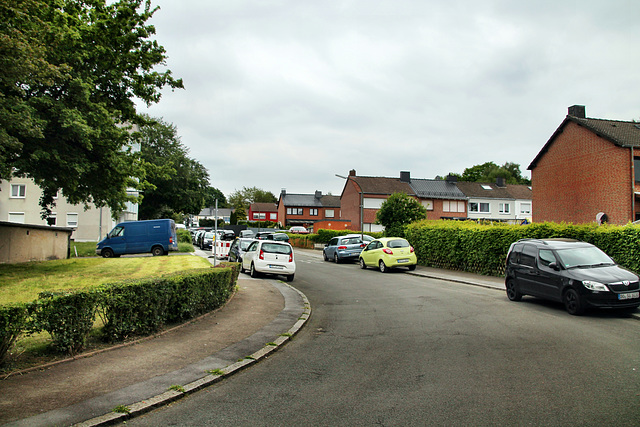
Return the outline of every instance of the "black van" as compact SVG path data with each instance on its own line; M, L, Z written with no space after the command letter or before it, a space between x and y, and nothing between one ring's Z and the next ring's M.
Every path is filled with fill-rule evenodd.
M524 239L512 244L507 257L505 282L508 298L513 301L519 301L525 294L563 303L570 314L579 315L588 307L626 308L638 308L640 304L640 278L635 274L619 266L607 255L597 247L588 243L569 239Z

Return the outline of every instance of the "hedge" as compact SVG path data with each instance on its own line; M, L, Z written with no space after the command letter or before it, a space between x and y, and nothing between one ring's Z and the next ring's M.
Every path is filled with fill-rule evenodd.
M111 342L120 341L135 335L147 335L157 331L165 324L188 319L220 307L229 299L237 281L240 266L236 263L223 263L223 268L213 268L195 269L158 277L107 284L91 289L74 291L41 293L34 303L0 306L0 366L6 361L8 351L19 336L25 333L49 332L55 349L74 355L81 351L92 328L96 314L103 320L102 334L105 341Z
M615 262L635 272L640 272L640 227L631 225L624 226L585 224L578 225L562 223L538 223L521 226L517 225L495 224L484 225L469 221L429 221L425 220L408 225L406 229L406 238L415 249L419 264L426 266L471 272L478 274L500 276L504 275L506 256L511 243L524 238L571 238L594 244L613 258Z

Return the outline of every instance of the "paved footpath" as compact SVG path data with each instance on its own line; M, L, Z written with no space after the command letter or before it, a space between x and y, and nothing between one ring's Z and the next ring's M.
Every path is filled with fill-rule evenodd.
M112 412L117 405L129 406L132 415L145 412L219 380L265 357L287 341L300 329L310 313L310 307L304 295L284 283L274 280L252 279L242 274L238 281L238 291L224 307L194 321L150 339L144 339L135 344L119 347L22 375L14 375L0 381L0 424L20 426L87 425L103 425L126 419L126 414ZM176 384L185 390L169 390ZM206 372L212 370L223 370L215 375Z

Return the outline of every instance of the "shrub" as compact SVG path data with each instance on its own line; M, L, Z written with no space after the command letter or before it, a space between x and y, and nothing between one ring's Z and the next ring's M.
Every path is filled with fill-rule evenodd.
M192 242L192 238L191 234L188 230L184 229L177 229L177 233L178 243L187 243L191 244Z
M13 305L0 306L0 366L4 364L9 350L18 337L26 330L26 323L28 314L27 304L11 304Z
M314 241L317 243L327 243L334 237L342 236L348 234L361 234L361 231L343 230L337 230L321 229L317 231L317 236ZM382 232L365 232L364 234L377 238L381 237L385 234Z

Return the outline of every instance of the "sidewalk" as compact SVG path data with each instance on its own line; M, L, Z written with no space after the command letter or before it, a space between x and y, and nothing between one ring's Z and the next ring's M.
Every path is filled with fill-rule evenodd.
M254 363L269 354L287 341L299 330L310 315L310 308L305 296L293 288L279 281L247 278L242 274L238 281L238 291L223 308L153 338L141 340L134 344L120 347L22 375L15 375L0 381L0 425L33 426L72 425L78 423L85 425L101 425L125 420L127 415L113 412L115 406L124 405L130 409L133 416L177 399L185 394L202 388ZM181 386L182 390L171 390L171 386Z

